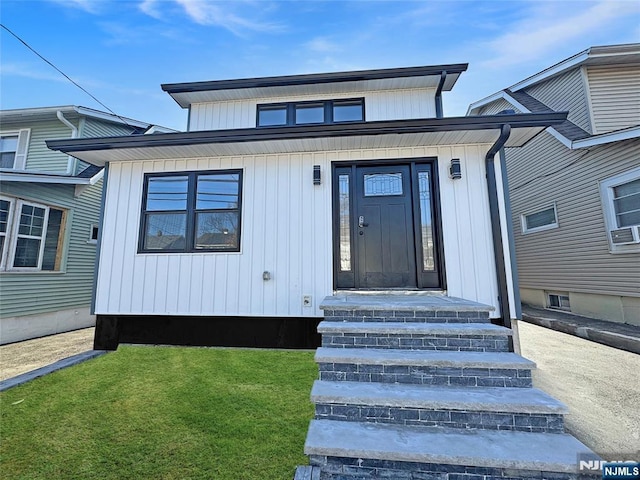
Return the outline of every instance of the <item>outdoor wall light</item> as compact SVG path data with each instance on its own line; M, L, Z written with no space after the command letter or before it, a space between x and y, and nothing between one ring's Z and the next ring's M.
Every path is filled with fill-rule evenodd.
M460 159L455 158L451 160L450 164L449 175L451 179L461 179L462 177L461 166Z
M321 183L321 174L320 165L314 165L313 168L313 184L316 185L320 185Z
M264 271L262 276L264 281L269 281L271 278L271 273L268 271Z

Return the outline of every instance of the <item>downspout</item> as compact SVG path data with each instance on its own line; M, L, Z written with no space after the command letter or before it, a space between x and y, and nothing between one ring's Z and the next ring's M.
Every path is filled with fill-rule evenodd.
M62 111L58 110L56 113L58 119L64 124L71 129L72 133L71 134L71 139L77 138L78 134L78 129L64 117ZM69 155L68 160L66 174L69 175L73 175L75 171L77 161L74 156Z
M494 249L494 255L498 287L500 311L503 321L503 325L509 329L511 326L511 317L508 292L506 269L504 255L504 249L500 219L499 205L495 167L494 160L495 155L500 151L510 136L511 128L509 124L503 124L501 130L500 135L496 142L492 145L485 157L486 169L486 174L489 202L492 234Z
M436 91L435 98L436 118L443 118L442 90L447 76L447 72L442 70L439 83Z

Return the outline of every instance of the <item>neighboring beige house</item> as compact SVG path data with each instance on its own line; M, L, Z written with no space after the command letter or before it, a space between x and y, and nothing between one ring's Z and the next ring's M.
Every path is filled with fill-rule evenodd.
M522 303L565 310L597 318L640 325L640 44L592 47L510 87L472 104L467 115L491 115L510 110L518 113L568 111L568 121L549 128L521 149L505 149Z

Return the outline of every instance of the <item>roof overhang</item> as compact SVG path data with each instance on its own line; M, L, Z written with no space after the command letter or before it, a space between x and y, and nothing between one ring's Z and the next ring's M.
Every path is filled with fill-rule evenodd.
M513 91L517 91L528 87L561 74L568 70L578 66L616 65L635 64L640 63L640 43L629 44L600 46L591 47L550 67L515 84L508 88Z
M546 130L566 147L572 150L591 147L599 145L637 138L640 138L640 126L636 126L596 135L591 135L585 138L575 139L571 139L561 133L553 126L549 126ZM466 115L477 115L482 107L497 100L502 99L506 101L519 110L520 112L531 113L529 109L515 98L507 91L503 90L470 105Z
M47 146L98 166L103 166L108 162L181 158L309 152L352 149L471 144L491 144L498 138L502 125L510 124L512 133L506 146L511 147L521 146L549 126L563 122L567 116L567 112L540 113L505 115L440 118L370 122L345 125L321 125L205 131L117 137L68 139L47 141Z
M89 117L114 123L121 124L144 129L149 128L151 124L126 117L118 116L108 113L80 106L55 106L51 107L29 108L20 109L0 110L0 121L3 123L10 123L31 122L41 120L55 120L58 110L65 115L76 115ZM160 127L168 132L173 130Z
M45 173L38 173L26 171L16 171L2 170L0 173L0 181L7 182L43 183L55 184L78 185L93 185L99 181L104 175L104 170L100 170L93 176L89 178L83 177Z
M195 103L271 97L305 95L322 95L352 93L402 88L438 88L442 74L446 71L446 78L441 89L447 91L451 90L462 72L466 71L468 64L451 64L445 65L384 69L282 76L199 82L165 84L161 86L181 107L186 108Z

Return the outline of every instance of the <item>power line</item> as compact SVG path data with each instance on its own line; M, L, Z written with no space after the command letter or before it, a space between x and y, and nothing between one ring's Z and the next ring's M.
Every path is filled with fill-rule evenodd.
M68 80L74 85L80 89L112 114L117 117L121 120L127 125L133 128L125 119L116 113L84 88L72 79L50 61L43 56L39 53L15 33L6 26L0 22L0 26L14 37L30 50L41 59L53 68Z

